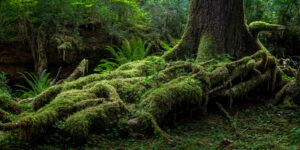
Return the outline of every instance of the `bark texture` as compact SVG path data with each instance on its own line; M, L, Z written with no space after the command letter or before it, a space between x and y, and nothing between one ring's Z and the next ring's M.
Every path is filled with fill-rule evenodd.
M29 47L31 51L34 62L34 68L36 73L39 74L45 69L46 69L48 64L47 53L45 47L46 39L44 33L40 31L34 31L28 19L25 19L24 21L25 27L24 32L25 30L25 39L28 43Z
M192 0L190 8L189 19L185 32L181 40L177 46L171 51L163 56L168 60L176 59L193 58L197 57L198 52L203 53L227 53L234 57L239 58L246 55L252 54L260 49L260 48L256 41L256 38L250 33L245 24L244 19L243 0L209 0L211 1L203 0Z

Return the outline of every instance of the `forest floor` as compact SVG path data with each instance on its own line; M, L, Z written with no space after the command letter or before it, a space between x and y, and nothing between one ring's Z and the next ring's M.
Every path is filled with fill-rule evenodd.
M238 114L235 121L236 125L235 129L222 112L217 109L212 113L192 119L178 121L171 127L164 127L165 130L171 135L180 139L181 142L175 144L171 144L156 136L151 136L135 135L135 137L121 137L118 133L114 133L102 135L95 135L91 136L87 139L87 143L80 147L69 147L69 138L56 136L55 134L49 138L44 144L35 146L38 149L148 149L230 149L284 149L295 150L300 149L300 107L286 107L282 105L277 106L265 105L241 107L230 112L231 114L236 113ZM25 142L7 141L8 143L4 144L6 148L21 149L28 147L33 148L32 145Z
M236 121L237 125L236 131L234 131L227 118L220 112L216 113L212 113L194 120L183 120L178 122L171 128L164 128L167 132L173 136L176 136L182 140L180 143L175 145L166 143L163 139L157 138L149 138L145 137L138 140L134 138L128 139L119 139L111 140L111 138L106 136L96 136L91 139L85 147L92 148L100 147L104 149L198 149L275 149L286 149L293 150L300 149L300 108L286 108L283 106L261 106L259 107L251 107L238 112L238 116Z

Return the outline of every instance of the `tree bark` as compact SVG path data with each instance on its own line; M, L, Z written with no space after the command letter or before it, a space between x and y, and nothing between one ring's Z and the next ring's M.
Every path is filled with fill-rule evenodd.
M244 20L243 0L192 0L190 7L189 20L184 33L178 45L173 48L173 50L165 54L164 58L168 60L177 59L196 58L199 53L207 54L208 53L227 53L236 58L240 58L246 55L252 54L260 49L259 45L256 41L256 39L248 30Z
M34 62L34 66L35 72L38 76L44 69L46 69L48 64L47 55L45 47L45 40L46 42L45 36L42 32L38 31L34 31L31 24L28 19L24 19L25 34L25 38L31 50L32 55Z

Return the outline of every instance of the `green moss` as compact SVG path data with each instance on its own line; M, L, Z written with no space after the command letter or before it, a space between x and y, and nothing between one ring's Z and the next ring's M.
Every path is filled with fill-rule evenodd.
M260 85L264 82L271 78L271 72L269 69L267 72L262 75L255 77L251 78L251 79L244 82L242 82L234 86L228 90L225 90L224 93L221 93L222 95L227 96L231 98L237 98L242 96L246 96L249 92Z
M81 139L87 137L91 129L93 129L93 131L104 131L108 128L112 128L117 125L118 120L120 119L121 115L127 112L126 107L125 109L124 105L119 102L110 102L97 106L91 107L78 112L74 114L67 118L65 122L65 130L73 136L73 137Z
M54 99L59 92L63 92L66 91L73 89L77 89L79 90L83 89L87 89L103 80L121 79L132 78L141 76L145 75L146 71L149 66L147 66L147 62L157 60L162 60L161 58L157 57L149 57L148 59L128 63L121 66L116 70L111 72L108 74L94 74L84 77L78 79L78 80L70 82L67 82L62 85L52 87L47 90L43 93L36 97L34 102L33 105L35 109L36 110L40 108ZM133 83L127 82L123 82L120 80L116 81L114 81L115 85L119 84L119 85L123 83L128 85ZM128 88L127 92L123 92L128 94L129 90L129 89L133 89L135 86L130 87L132 88ZM119 88L118 92L123 91L122 88ZM133 81L133 82L137 81L134 79L129 79ZM131 100L125 99L125 101L129 101ZM121 86L124 87L126 86Z
M107 82L115 88L120 97L122 97L122 101L123 101L126 103L137 103L141 99L141 95L145 92L146 92L149 87L148 87L144 84L145 78L146 77L135 77L135 78L117 79L112 80L108 81Z
M285 26L280 25L276 24L272 24L261 21L255 21L249 24L249 30L254 33L257 34L262 31L281 31L285 29Z
M22 134L24 138L30 139L36 136L36 135L43 134L50 128L60 119L71 114L74 110L77 102L90 99L95 99L97 98L95 94L94 93L90 93L86 91L74 90L69 90L71 91L63 92L57 95L57 97L48 104L41 108L36 112L31 113L26 115L22 117L17 121L11 124L8 124L4 125L4 128L18 128L22 129L21 132L21 136Z
M198 50L198 54L197 59L199 60L203 59L200 57L204 57L210 55L216 54L217 46L217 44L214 37L212 35L205 33L207 34L203 34L200 40Z
M74 112L79 111L88 107L99 105L103 103L108 99L104 98L98 98L96 99L90 99L81 101L74 104Z
M70 91L63 92L58 95L57 96L55 99L48 104L43 107L36 112L37 114L44 111L53 110L60 113L62 115L70 113L70 110L71 112L73 106L78 102L85 100L92 99L96 99L97 97L95 93L91 93L87 91L83 90L68 90Z
M114 87L109 84L108 84L104 82L100 82L96 84L91 88L87 90L89 93L93 93L94 94L98 97L103 98L107 98L109 102L110 101L117 101L121 102L120 96L119 95Z
M268 51L262 50L260 50L258 51L254 54L250 56L243 57L242 59L226 64L224 65L230 70L234 70L235 68L244 64L247 64L251 59L252 61L252 59L256 61L263 60L263 61L266 65L268 62L268 56L272 56L271 55Z
M1 90L0 88L0 109L2 109L9 112L14 113L20 113L21 109L21 108L17 103L16 101L12 100L12 98L9 93L6 92Z
M94 74L86 76L74 81L65 83L62 90L65 91L69 90L70 89L82 89L83 87L84 86L93 82L98 82L102 80L109 80L119 78L129 78L145 76L150 66L146 65L151 61L158 60L162 60L162 58L156 57L150 57L143 60L136 61L127 63L121 66L115 70L110 72L106 74Z
M155 133L161 137L165 140L168 140L168 142L174 142L174 140L178 140L174 138L167 133L163 130L161 129L156 120L150 113L144 111L140 111L135 113L137 114L135 115L138 115L138 120L140 125L141 125L146 129L153 129ZM141 130L140 128L138 129L132 129L135 130ZM135 131L138 132L142 132L140 131Z
M35 98L32 104L34 109L37 110L47 104L51 101L58 95L62 88L61 86L53 86L49 88L45 91L40 94L36 97Z
M198 72L202 69L203 69L202 67L198 65L191 62L183 61L175 61L177 62L173 62L169 63L165 69L159 72L158 77L159 75L160 80L168 81L172 80L181 76L192 75L194 73Z
M40 112L25 116L26 117L21 118L18 122L12 124L20 127L21 136L26 139L31 139L36 138L42 134L43 134L47 133L50 128L51 130L52 125L58 120L59 114L55 109L49 109L46 111L40 111Z
M295 80L295 77L292 77L285 74L283 74L282 79L284 81L290 81Z
M246 65L248 70L249 68L250 70L254 69L256 61L255 63L255 60L252 59L248 61Z
M16 131L28 139L42 135L53 134L48 131L66 131L73 137L78 140L82 140L95 132L97 133L112 129L131 131L139 132L140 130L149 131L148 129L152 129L164 138L170 139L170 136L158 126L166 122L170 118L177 117L178 112L186 114L196 110L205 112L208 104L211 99L227 97L235 98L231 100L243 98L249 92L253 91L258 87L264 87L269 84L272 78L276 78L276 82L282 78L276 74L281 71L275 58L271 56L268 52L261 50L254 54L237 61L214 65L212 70L209 72L205 69L208 65L193 62L179 61L168 63L158 57L150 57L143 60L128 63L121 66L116 70L103 74L94 74L82 77L74 81L64 83L50 88L35 98L33 105L36 111L32 112L26 112L16 117L15 121L6 123L0 123L0 130L12 130ZM129 120L137 119L137 126L131 126ZM149 84L145 82L149 76L156 76ZM279 97L285 97L286 93L282 92L283 94ZM6 108L0 105L1 108L6 112ZM55 126L59 123L63 126ZM281 87L276 84L276 88Z
M178 78L171 81L170 82L163 85L159 88L155 89L144 96L145 97L142 102L143 109L153 115L154 117L159 123L163 121L166 116L173 110L179 109L185 109L183 108L179 108L185 105L192 106L200 108L201 105L202 107L202 96L203 96L201 84L200 82L192 78L187 76L187 77Z
M0 110L0 122L6 123L4 122L10 122L11 120L9 115L10 114L5 111L1 109Z

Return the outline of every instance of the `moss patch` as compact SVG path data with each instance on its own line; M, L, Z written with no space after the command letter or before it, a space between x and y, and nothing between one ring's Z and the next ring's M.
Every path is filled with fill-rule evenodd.
M197 59L199 60L203 59L200 57L207 56L211 56L215 54L216 54L217 48L217 44L214 37L211 35L207 33L205 34L203 34L200 40L198 50L198 54Z

